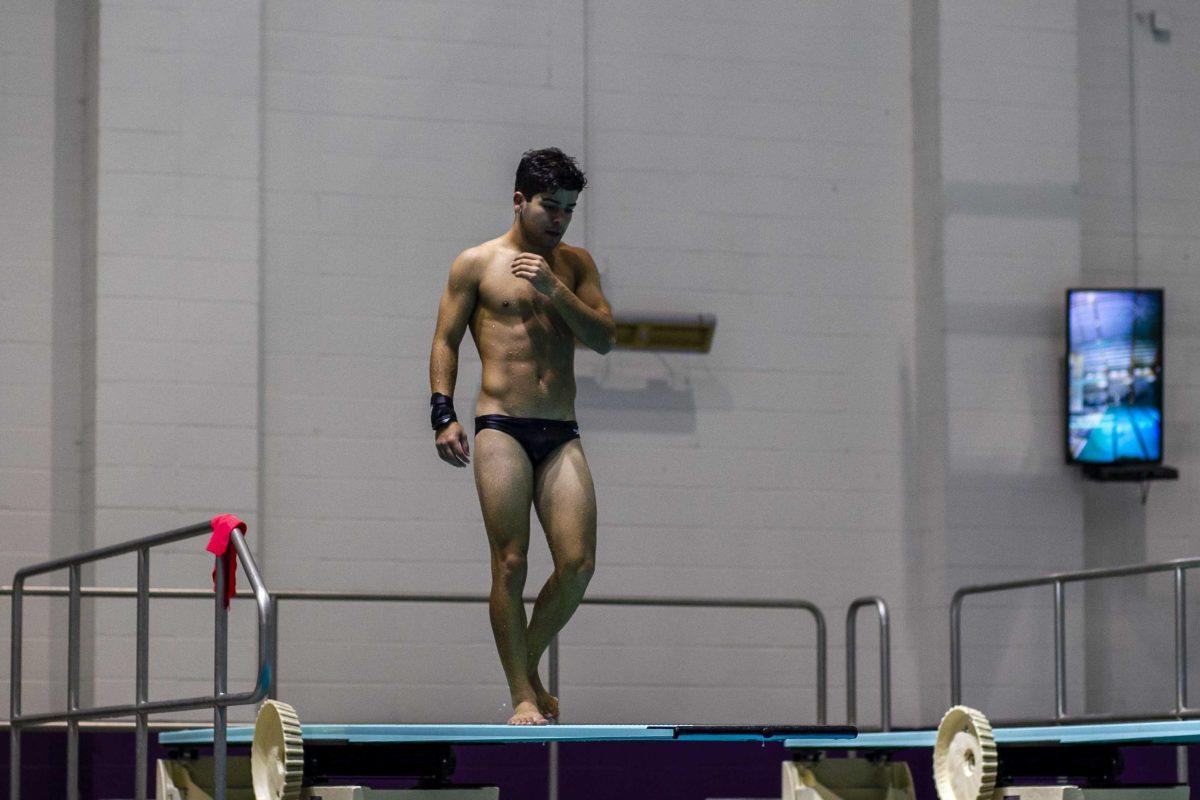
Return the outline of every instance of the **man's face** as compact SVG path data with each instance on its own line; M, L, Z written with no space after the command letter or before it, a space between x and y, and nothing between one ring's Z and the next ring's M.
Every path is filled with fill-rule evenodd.
M556 245L565 233L573 215L579 192L561 189L551 192L541 192L528 199L518 192L514 199L524 233L535 241L547 246Z

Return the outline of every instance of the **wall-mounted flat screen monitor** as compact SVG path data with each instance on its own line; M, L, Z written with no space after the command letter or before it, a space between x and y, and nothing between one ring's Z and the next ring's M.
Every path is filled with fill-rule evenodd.
M1163 401L1163 291L1159 289L1070 289L1067 293L1066 421L1068 462L1084 464L1159 463L1162 459Z

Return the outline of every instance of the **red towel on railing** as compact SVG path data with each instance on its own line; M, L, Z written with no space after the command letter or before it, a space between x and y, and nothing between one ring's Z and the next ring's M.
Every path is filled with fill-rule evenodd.
M215 517L211 521L213 532L206 549L217 556L223 555L229 550L231 533L235 528L245 535L247 531L247 525L237 517L231 514L223 514ZM229 607L229 602L236 592L235 577L238 558L235 556L227 560L226 590L224 600L225 607ZM214 582L214 591L216 586L216 568L215 564L212 575Z

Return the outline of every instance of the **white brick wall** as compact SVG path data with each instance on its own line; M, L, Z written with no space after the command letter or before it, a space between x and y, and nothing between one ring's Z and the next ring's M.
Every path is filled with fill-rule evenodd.
M237 513L257 528L258 485L259 83L259 5L240 2L143 2L139 0L104 0L99 9L97 172L94 526L96 544L103 545L203 520L219 512ZM151 664L157 697L196 694L195 680L211 681L211 634L195 630L199 606L174 603L154 611L155 625L177 655ZM129 702L132 690L132 603L96 603L96 702ZM200 539L156 552L150 561L154 585L204 587L210 566ZM98 566L97 581L130 586L136 579L135 561L130 557ZM234 647L234 664L248 663L245 647ZM210 626L207 608L198 617Z
M1083 279L1089 285L1164 287L1166 302L1164 462L1180 469L1179 483L1155 483L1143 508L1135 486L1089 485L1085 500L1088 567L1196 556L1197 480L1200 459L1195 420L1200 344L1200 281L1195 268L1200 255L1200 189L1195 180L1200 159L1195 108L1200 95L1193 78L1200 51L1200 13L1188 2L1169 2L1154 6L1171 20L1170 42L1155 42L1146 26L1134 22L1131 36L1126 3L1108 2L1080 12L1082 141ZM1169 575L1099 584L1088 593L1088 710L1130 713L1173 707L1171 593ZM1134 175L1136 171L1137 261L1134 257ZM1136 170L1131 168L1131 137L1136 135ZM1134 87L1132 107L1130 89L1131 59Z
M0 529L4 546L0 555L0 582L8 584L17 568L46 558L53 548L55 436L52 400L55 377L55 254L54 250L56 102L53 4L9 3L0 6ZM49 605L40 600L26 605L25 709L47 708L53 693L50 667ZM6 601L0 629L7 641L9 618ZM6 657L0 668L6 682L10 667Z
M756 4L695 3L421 4L106 0L99 5L93 124L66 116L65 72L86 33L42 4L9 2L0 12L0 487L6 569L83 545L111 543L228 511L244 515L272 587L485 592L488 554L471 479L438 463L425 425L427 356L438 296L455 253L505 230L515 161L525 148L555 144L580 157L591 178L570 238L594 252L616 310L697 310L721 320L711 355L579 354L579 414L601 504L596 594L807 597L829 614L831 720L842 717L842 610L854 596L881 593L893 606L895 722L933 722L948 701L946 608L958 585L1102 562L1189 554L1196 492L1157 486L1144 515L1078 481L1062 464L1058 399L1062 288L1082 281L1129 283L1128 111L1118 103L1128 66L1121 3L1023 2ZM584 608L563 637L563 691L569 720L791 721L813 719L812 625L802 614ZM503 720L504 689L483 607L284 605L281 691L309 720ZM1190 477L1196 414L1187 392L1200 366L1195 324L1196 102L1187 102L1196 15L1181 2L1170 47L1139 43L1139 279L1168 286L1169 458ZM1000 715L1045 714L1050 702L1047 596L1034 593L969 604L966 699ZM208 610L176 601L154 612L154 696L205 692L210 670ZM132 605L109 601L87 614L95 633L94 699L119 703L131 694ZM210 565L197 542L154 557L156 584L204 586ZM49 690L49 602L30 605L29 691ZM860 619L860 720L874 721L875 635L869 614ZM1123 620L1070 637L1071 657L1094 656L1131 629ZM473 347L465 342L457 396L467 418L480 374ZM1153 670L1134 662L1090 670L1091 702L1102 702L1124 669ZM70 135L94 134L94 185ZM101 582L132 583L130 558L98 570ZM533 543L530 593L550 570L545 547ZM234 646L235 684L249 682L250 647ZM248 642L251 620L239 608L234 641ZM1073 674L1072 703L1086 693Z
M551 141L579 153L582 125L581 19L578 4L564 4L552 13L528 4L419 6L364 3L336 19L319 6L268 2L266 23L266 340L266 560L274 583L306 587L486 592L487 551L470 476L440 470L426 429L427 360L436 302L454 254L503 230L516 157L526 148ZM281 692L302 698L315 718L485 719L507 697L495 664L485 610L406 606L337 610L300 606L285 609L285 625L302 625L315 644L283 643ZM479 376L472 345L464 344L458 395L467 418ZM340 624L346 613L390 633L359 655L348 653L369 641ZM402 636L418 615L436 622L417 636ZM532 29L547 46L525 49ZM328 639L342 643L323 657Z
M1062 289L1077 282L1079 270L1078 147L1075 4L920 3L915 9L922 31L914 39L914 52L923 51L921 78L937 86L917 88L917 152L937 152L918 162L918 205L936 221L918 218L916 435L932 442L911 445L925 471L911 500L921 512L911 534L918 559L907 579L927 584L911 588L907 615L926 615L917 632L920 684L919 718L932 722L944 710L949 694L946 617L950 594L959 586L1080 566L1082 518L1076 481L1062 465L1058 400ZM1046 593L1030 600L1017 596L968 601L964 614L964 700L999 716L1043 716L1052 712L1052 653L1047 647Z
M812 598L826 609L837 654L841 611L853 596L874 592L896 596L902 499L895 473L901 456L896 442L897 362L905 355L886 331L908 319L904 306L909 242L906 15L898 7L858 18L808 6L759 8L738 18L707 4L667 9L594 7L589 18L589 164L595 185L587 191L589 238L616 309L710 310L721 320L710 356L681 358L625 353L580 360L580 372L602 387L608 409L591 411L587 391L581 391L582 419L595 414L603 425L599 445L591 450L605 518L617 518L593 584L597 591ZM806 650L767 657L783 670L771 678L742 666L725 688L690 685L675 648L667 649L655 691L630 693L636 713L665 718L678 708L705 719L704 707L742 720L766 714L811 718L812 669ZM693 400L694 412L657 413L636 395L653 380ZM589 687L583 698L605 704L611 719L627 717L620 688ZM713 664L714 675L735 667L714 642L701 647L695 658ZM743 621L745 635L769 637L777 619L763 613ZM811 629L802 624L774 644L810 646ZM830 680L833 714L840 714L843 683L835 665ZM589 631L577 629L563 639L590 654ZM673 620L666 612L638 612L648 620ZM794 691L776 692L781 674Z
M519 3L489 12L373 5L335 21L313 6L268 3L267 42L267 558L273 580L287 584L485 592L488 553L470 478L441 468L424 425L427 355L438 295L455 252L505 230L515 160L527 148L554 143L581 157L592 181L570 234L596 254L616 308L701 310L718 313L721 332L709 356L580 355L580 414L601 500L601 540L594 593L820 597L834 625L850 596L893 588L876 582L899 555L895 363L904 354L883 331L907 318L906 17L899 7L867 25L822 8L792 10L785 26L766 5L713 21L717 7L644 8L563 3L551 16ZM726 679L686 680L673 663L754 663L754 650L687 640L647 655L662 625L695 625L713 613L586 610L564 638L563 681L579 719L812 717L811 623L757 618L742 635L770 637L776 623L787 660L744 674L746 697L730 692ZM312 714L330 718L389 718L393 713L352 688L430 672L440 680L403 708L421 719L490 719L505 699L483 607L473 613L433 608L419 612L447 622L416 640L400 638L354 668L284 655L283 690L299 691L328 679L345 682L346 695L311 697ZM689 402L679 412L639 406L636 392L662 379ZM467 342L457 395L467 417L479 377L473 347ZM626 640L638 649L604 663L591 654L597 640ZM534 593L550 569L545 547L534 542L529 590ZM406 626L412 610L372 609L372 624ZM621 692L611 673L628 661L630 692ZM542 29L543 49L520 49L518 44ZM847 288L846 276L871 287L864 295ZM873 554L865 566L842 542ZM863 569L862 579L846 581L845 569ZM474 670L444 668L468 658ZM879 388L874 400L852 389Z

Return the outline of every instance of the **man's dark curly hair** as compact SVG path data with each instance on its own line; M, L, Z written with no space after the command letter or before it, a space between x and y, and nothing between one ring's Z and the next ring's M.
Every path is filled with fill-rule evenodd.
M527 151L523 154L517 169L514 188L528 200L540 192L553 192L559 189L570 191L582 191L587 183L586 177L573 158L563 153L559 148L547 148Z

